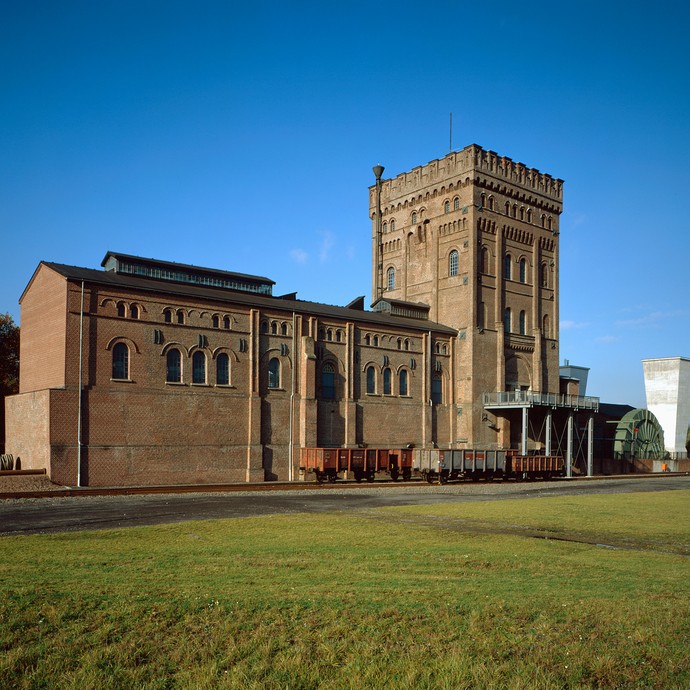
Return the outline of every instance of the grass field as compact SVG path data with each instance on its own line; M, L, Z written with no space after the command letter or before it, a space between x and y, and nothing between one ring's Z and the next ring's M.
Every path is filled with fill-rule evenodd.
M550 498L382 509L344 514L298 515L197 522L155 527L0 539L0 688L525 688L690 688L688 653L690 638L690 491L660 493Z

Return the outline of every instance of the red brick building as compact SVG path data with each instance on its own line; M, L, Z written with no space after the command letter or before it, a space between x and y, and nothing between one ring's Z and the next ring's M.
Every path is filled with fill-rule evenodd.
M7 452L21 459L22 468L45 467L53 481L70 485L140 485L298 479L299 448L319 446L517 447L551 449L552 410L572 409L558 397L558 222L562 207L562 182L474 145L389 180L380 180L370 188L370 213L373 225L373 306L368 312L361 297L344 308L302 301L294 295L273 296L271 279L108 252L99 270L41 262L21 298L20 394L6 400ZM527 410L542 427L531 432L526 422Z

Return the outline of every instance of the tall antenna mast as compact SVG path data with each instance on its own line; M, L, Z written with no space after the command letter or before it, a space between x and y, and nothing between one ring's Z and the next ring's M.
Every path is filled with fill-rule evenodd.
M452 143L452 139L453 119L453 115L451 111L450 113L449 130L450 130L449 151L450 152L452 152L453 148Z

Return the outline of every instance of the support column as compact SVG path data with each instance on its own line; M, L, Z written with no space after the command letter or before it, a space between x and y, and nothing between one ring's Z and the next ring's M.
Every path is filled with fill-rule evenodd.
M530 409L526 406L522 408L522 418L521 441L521 453L523 456L527 455L528 427L528 409Z
M545 453L549 457L552 453L552 411L550 410L546 413L545 428L545 440L546 444Z
M571 409L568 414L567 427L567 438L566 461L566 476L570 478L572 475L572 462L573 440L573 413Z
M594 415L590 414L587 424L587 476L589 477L593 476L593 444L594 422Z

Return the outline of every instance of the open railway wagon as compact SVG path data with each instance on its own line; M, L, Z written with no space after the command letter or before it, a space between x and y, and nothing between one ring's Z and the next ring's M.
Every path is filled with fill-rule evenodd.
M458 449L446 450L436 449L428 450L416 448L413 452L413 471L430 483L445 483L450 480L472 479L472 480L500 478L505 479L534 479L539 478L546 479L564 474L564 465L563 458L559 456L522 456L511 450L492 450Z
M363 449L323 448L302 448L300 458L300 470L306 474L313 473L318 482L328 481L335 482L338 478L340 473L348 472L358 483L365 479L370 482L374 481L377 474L385 474L395 481L399 478L409 480L412 475L412 449L390 449L368 448Z

